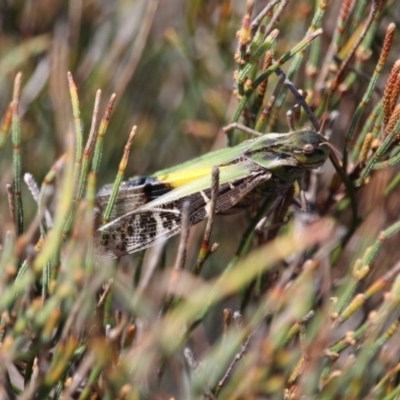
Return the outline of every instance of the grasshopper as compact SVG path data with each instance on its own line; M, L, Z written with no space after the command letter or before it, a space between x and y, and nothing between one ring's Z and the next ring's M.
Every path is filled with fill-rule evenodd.
M147 177L134 178L122 183L111 216L111 221L98 229L98 244L102 252L111 257L117 257L135 252L152 246L160 240L170 237L179 233L181 229L182 208L185 201L189 201L189 225L194 225L208 217L210 213L209 206L211 195L211 174L213 166L218 166L220 174L218 191L216 196L215 213L220 214L235 209L243 208L257 201L264 195L282 196L295 182L299 183L306 170L318 168L327 160L330 150L325 137L313 130L305 129L284 134L270 133L243 142L236 146L211 152L205 155L173 167L159 171ZM96 204L100 214L108 203L112 185L105 185L96 196Z

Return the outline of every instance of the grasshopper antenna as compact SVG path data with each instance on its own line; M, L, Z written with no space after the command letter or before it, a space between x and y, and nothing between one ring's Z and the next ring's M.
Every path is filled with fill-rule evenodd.
M284 83L296 98L298 104L303 108L307 115L314 128L318 132L320 132L320 125L315 115L306 101L306 93L298 90L294 84L290 80L286 75L281 68L277 68L276 73L284 82Z

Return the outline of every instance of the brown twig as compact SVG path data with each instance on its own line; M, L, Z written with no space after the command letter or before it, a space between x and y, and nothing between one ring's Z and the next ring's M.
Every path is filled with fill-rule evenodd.
M210 254L210 238L214 221L216 209L217 200L219 191L219 168L215 165L212 170L211 187L211 199L209 203L209 213L206 227L197 262L193 272L195 275L199 275L205 262L207 258Z

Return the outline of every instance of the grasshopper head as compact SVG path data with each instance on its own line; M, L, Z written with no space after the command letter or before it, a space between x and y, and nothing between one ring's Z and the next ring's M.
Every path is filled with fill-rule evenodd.
M312 130L296 131L295 133L294 144L292 152L293 156L299 164L305 168L310 169L316 168L322 165L326 161L329 156L330 149L326 142L328 141L322 135Z

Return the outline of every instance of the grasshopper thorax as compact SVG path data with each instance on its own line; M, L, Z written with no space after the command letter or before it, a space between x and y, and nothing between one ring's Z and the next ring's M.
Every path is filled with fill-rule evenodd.
M255 163L271 171L288 168L292 169L312 169L321 166L327 159L329 155L329 148L326 144L326 139L320 134L312 130L300 130L284 134L266 134L253 141L244 153L245 157Z

